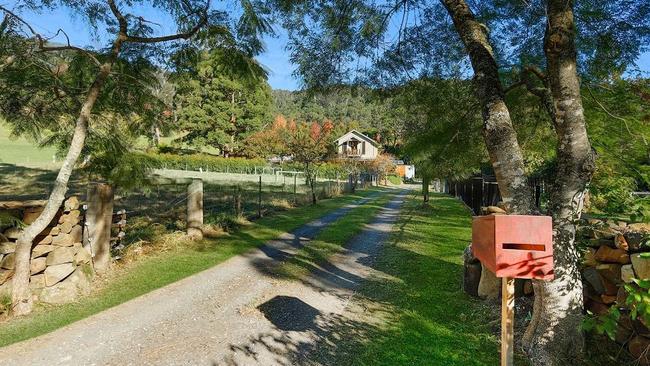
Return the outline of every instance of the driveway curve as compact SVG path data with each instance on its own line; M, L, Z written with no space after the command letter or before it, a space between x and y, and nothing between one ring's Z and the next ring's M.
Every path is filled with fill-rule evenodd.
M337 331L337 325L349 324L351 303L355 289L373 271L368 265L389 236L406 194L402 191L394 197L344 250L300 280L287 280L273 274L273 269L293 255L322 229L357 206L366 203L371 197L337 210L255 250L232 258L212 268L47 334L0 349L0 365L310 365L321 364L323 354L335 350L331 335Z

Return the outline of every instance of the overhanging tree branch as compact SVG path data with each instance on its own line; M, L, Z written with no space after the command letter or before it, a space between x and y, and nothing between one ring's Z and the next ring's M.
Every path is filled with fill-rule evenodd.
M87 56L97 65L101 65L97 58L90 52L82 48L71 45L68 35L60 28L53 37L46 39L39 33L34 30L34 29L29 23L13 12L5 7L0 5L0 9L6 14L26 26L30 33L34 36L38 50L41 52L52 52L68 50L79 52ZM64 46L49 46L45 43L50 39L55 37L62 32L66 38L67 44Z
M126 17L121 13L114 0L108 0L108 4L113 14L118 21L119 29L119 33L125 37L126 37L127 32L128 28L128 23Z
M591 89L588 85L585 85L588 91L590 96L603 111L612 118L616 119L622 122L624 125L629 135L633 137L635 136L632 132L626 119L619 116L615 115L606 108L596 97L593 93ZM642 140L644 144L644 145L648 146L648 143L643 134L641 134Z
M204 8L200 11L201 17L196 25L186 32L163 36L155 37L145 37L128 35L128 22L126 17L121 12L113 0L108 0L109 6L113 14L118 21L120 32L124 42L135 43L155 43L164 42L182 39L188 39L198 32L201 28L207 24L208 20L208 12L210 4L210 0L207 1Z
M121 13L114 0L107 0L109 7L120 25L107 58L99 65L93 81L85 95L77 116L74 130L66 156L61 165L47 203L38 218L25 228L17 240L15 255L15 271L13 276L12 299L12 308L15 315L23 315L31 312L33 300L29 286L30 268L30 255L32 244L37 235L45 229L57 213L65 197L70 177L81 154L88 134L88 126L93 113L93 109L102 92L114 65L118 61L124 42L154 43L177 39L184 39L188 38L206 24L209 5L209 0L202 10L203 15L199 22L187 32L174 35L159 37L128 37L128 19ZM0 6L1 10L26 26L35 37L37 46L42 51L53 51L66 49L78 51L88 55L89 51L83 50L70 45L62 46L47 46L44 38L31 27L28 23L6 8ZM101 269L95 266L96 271Z

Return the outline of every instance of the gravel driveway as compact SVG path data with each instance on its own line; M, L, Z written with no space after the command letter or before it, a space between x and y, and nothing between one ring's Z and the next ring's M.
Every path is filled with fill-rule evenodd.
M317 268L306 278L299 280L285 280L274 274L273 269L304 245L328 224L343 216L356 205L346 206L244 255L234 257L212 268L45 335L0 349L0 365L305 365L326 364L327 354L336 351L336 342L332 340L339 327L355 321L351 312L354 289L373 272L368 265L389 236L406 193L401 191L389 202L363 231L351 241L344 252ZM372 198L367 198L357 204L363 204Z

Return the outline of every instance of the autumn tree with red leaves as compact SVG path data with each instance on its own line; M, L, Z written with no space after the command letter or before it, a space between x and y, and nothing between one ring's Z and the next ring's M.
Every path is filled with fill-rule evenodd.
M311 123L290 121L285 131L285 143L288 150L292 156L295 162L302 164L307 184L310 187L312 199L312 203L316 204L317 200L315 192L315 185L317 168L321 164L334 153L333 136L332 131L334 126L331 121L326 121L321 124L316 122Z

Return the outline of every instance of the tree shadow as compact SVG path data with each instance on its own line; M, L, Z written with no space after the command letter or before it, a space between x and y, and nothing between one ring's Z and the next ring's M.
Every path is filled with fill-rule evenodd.
M257 307L274 326L274 331L256 334L241 344L230 344L230 350L238 356L229 355L216 365L233 365L268 364L268 358L260 357L261 353L273 355L273 364L286 365L349 365L356 364L357 357L370 346L374 349L380 348L391 349L398 353L388 352L391 356L399 358L399 353L413 352L413 359L420 359L425 354L432 364L449 356L458 357L456 364L480 365L483 360L496 360L498 348L494 334L498 334L498 322L492 324L473 312L471 306L478 306L479 302L462 293L460 283L443 281L450 274L460 277L462 266L391 246L391 259L406 258L420 268L431 268L430 277L441 279L442 284L433 285L430 280L422 281L421 273L407 275L395 269L383 258L379 261L362 256L356 261L371 268L374 274L367 278L359 277L340 268L333 264L321 265L329 270L317 268L306 278L297 280L317 291L326 293L331 296L342 296L349 301L350 295L343 296L344 290L355 290L351 303L364 305L354 309L348 308L345 314L324 313L304 303L299 296L286 300L281 295ZM390 323L399 320L387 318L387 324L374 317L378 314L389 313L391 308L398 308L409 316L398 321L409 322L407 334L394 334ZM427 305L412 301L415 293L424 292L425 287L436 288L436 302L426 301ZM413 341L413 350L393 350L398 345L390 343L393 337L402 337L403 344ZM488 348L476 350L474 346L460 350L457 344L473 344L478 336ZM308 315L300 315L300 309L307 309ZM467 307L458 308L459 301ZM473 356L479 356L475 361L471 361ZM384 364L392 364L388 359Z
M369 341L368 336L378 331L377 326L366 322L354 320L339 314L324 314L294 297L283 297L283 300L270 299L274 304L269 307L268 302L261 305L267 307L263 311L266 318L274 324L275 330L267 332L262 332L251 337L244 344L229 344L230 353L218 361L214 361L213 365L241 366L254 364L267 365L333 365L342 363L331 363L334 359L348 358L355 354L352 345L346 343L346 347L340 347L341 340L348 340L358 344ZM276 313L269 320L268 308L273 308L272 312ZM304 316L295 312L306 311Z
M301 300L292 296L284 296L278 295L258 306L257 308L265 317L269 321L278 329L284 331L304 331L315 328L316 317L320 315L320 311Z
M283 260L290 260L309 270L309 276L298 278L287 276L258 258L253 264L258 271L265 275L295 280L315 291L345 298L348 307L343 314L322 313L315 316L315 321L301 331L287 331L270 319L275 331L256 334L242 344L232 344L229 349L238 356L228 355L219 365L243 365L262 362L261 353L273 355L273 364L288 365L358 365L361 354L377 352L382 364L408 364L415 359L430 364L462 364L473 365L496 364L498 359L498 344L495 336L498 332L498 317L486 321L480 302L464 294L461 287L462 269L460 262L463 247L456 245L449 255L459 257L455 262L402 247L400 243L405 235L414 235L405 231L419 217L417 212L398 222L397 231L392 234L391 241L383 246L347 246L345 255L356 258L355 263L364 267L367 272L365 277L348 271L346 266L330 260L314 263L312 259L285 253ZM446 250L445 235L440 235L443 244L439 249ZM405 317L393 318L395 308ZM296 303L302 303L301 296L297 296ZM365 231L363 235L373 235L372 231ZM301 245L310 250L305 240ZM448 214L459 215L457 210ZM457 347L460 343L470 347Z
M58 171L46 169L27 167L4 163L0 163L0 200L25 200L46 198L53 185ZM71 179L72 187L77 177L73 176Z

